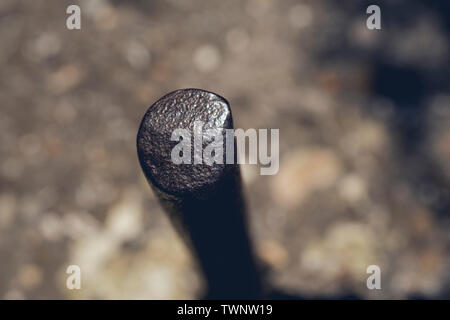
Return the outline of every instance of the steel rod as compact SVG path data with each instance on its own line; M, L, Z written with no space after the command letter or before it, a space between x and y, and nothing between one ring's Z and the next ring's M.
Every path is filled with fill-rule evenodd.
M148 110L142 120L137 137L137 147L140 164L148 182L158 197L173 224L195 254L204 273L208 288L207 298L261 298L261 286L260 275L252 252L247 230L246 212L241 181L239 164L215 163L211 165L204 163L187 163L175 164L171 156L173 149L179 142L170 140L175 129L187 129L194 137L195 121L202 121L205 128L218 129L223 136L223 160L227 159L225 143L226 139L225 129L233 129L233 121L229 103L219 95L199 89L184 89L169 93L154 103ZM195 141L191 146L191 156L200 156L194 147ZM202 148L211 142L207 137L202 142ZM236 161L236 151L232 156Z

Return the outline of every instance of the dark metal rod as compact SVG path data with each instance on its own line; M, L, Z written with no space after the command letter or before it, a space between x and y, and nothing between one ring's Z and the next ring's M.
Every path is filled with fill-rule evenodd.
M171 137L175 129L186 129L194 136L194 124L198 121L202 121L205 129L220 129L223 137L223 160L227 159L225 146L226 138L225 129L234 129L229 103L219 95L199 89L185 89L172 92L161 98L148 109L141 123L137 138L138 157L143 171L150 185L158 197L173 224L193 250L199 261L208 285L208 298L261 298L261 284L260 277L251 248L247 232L245 205L243 196L239 166L235 160L233 164L182 163L177 165L171 159L172 150L181 141L172 141ZM195 156L199 155L194 146L195 137L191 139L190 155ZM211 141L206 137L202 142L202 147L207 146ZM236 160L235 148L233 159Z

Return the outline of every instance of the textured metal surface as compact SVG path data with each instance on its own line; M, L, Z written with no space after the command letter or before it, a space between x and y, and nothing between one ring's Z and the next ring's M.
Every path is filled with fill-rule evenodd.
M225 165L216 164L212 166L205 164L183 164L177 165L170 161L171 151L178 142L170 140L172 132L178 128L188 129L193 134L194 121L204 121L204 129L213 128L221 128L228 129L233 127L231 112L228 102L220 96L206 91L195 89L184 89L167 94L150 107L144 117L139 130L137 143L139 158L144 171L153 184L165 192L175 195L197 194L201 196L203 192L214 187L228 169ZM204 139L203 147L212 141ZM194 146L192 142L191 154L194 155Z
M178 128L188 129L193 136L194 121L200 120L205 123L204 128L218 128L229 129L233 128L231 112L228 102L223 98L213 93L196 89L185 89L170 93L160 99L149 108L142 121L137 138L138 154L141 166L148 181L174 225L197 257L204 273L208 286L208 298L261 298L261 286L259 273L254 260L247 233L245 206L243 199L239 166L235 164L174 164L171 160L171 151L178 142L170 141L172 131ZM204 145L210 142L207 138Z

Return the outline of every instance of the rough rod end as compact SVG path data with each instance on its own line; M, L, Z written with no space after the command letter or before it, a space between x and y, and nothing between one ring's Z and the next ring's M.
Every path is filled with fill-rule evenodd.
M205 130L217 128L233 129L231 110L228 102L222 97L214 93L198 89L182 89L167 94L153 104L147 111L141 123L137 137L137 149L141 166L148 180L157 188L170 195L179 196L202 193L215 186L220 179L228 172L227 165L214 163L210 166L204 163L200 164L175 164L171 159L171 151L179 142L171 140L172 131L179 128L187 129L193 138L194 121L203 121ZM203 139L203 148L211 141ZM194 155L194 143L191 143L191 154Z

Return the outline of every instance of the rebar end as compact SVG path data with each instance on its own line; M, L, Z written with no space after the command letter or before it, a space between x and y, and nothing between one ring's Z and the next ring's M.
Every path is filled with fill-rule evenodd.
M172 132L176 129L187 129L191 136L191 155L194 156L194 123L201 120L204 124L203 129L233 129L231 110L228 101L222 97L214 93L198 89L183 89L169 93L154 103L147 111L141 123L137 138L137 145L138 155L142 169L150 183L165 193L176 196L181 196L191 194L200 194L215 186L220 179L228 172L227 165L215 163L211 165L205 163L199 164L187 163L175 164L172 160L171 155L173 148L181 141L171 141ZM202 149L212 141L203 138ZM226 159L225 148L223 148L224 159ZM225 135L223 130L223 139L225 143Z

